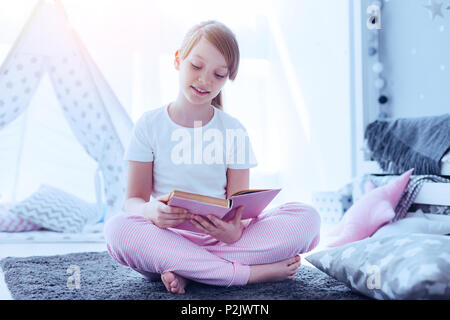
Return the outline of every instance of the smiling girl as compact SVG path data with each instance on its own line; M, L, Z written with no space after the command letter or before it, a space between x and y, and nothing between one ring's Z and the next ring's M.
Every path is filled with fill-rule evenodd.
M225 199L237 191L249 188L249 169L257 165L248 136L243 144L228 144L227 135L231 129L246 132L245 127L237 119L222 111L222 91L227 79L234 80L238 70L240 54L235 35L224 25L216 21L207 21L192 28L187 34L179 50L175 52L174 65L179 74L179 92L175 101L156 109L147 112L137 121L125 158L129 163L127 196L124 213L113 217L106 222L105 231L108 252L118 263L127 266L140 273L150 280L161 279L169 292L182 294L190 281L219 286L246 285L252 283L293 279L300 265L300 254L311 250L319 243L320 217L314 209L302 203L290 202L264 212L255 219L241 220L242 210L238 209L234 218L227 222L213 216L208 220L190 213L183 209L167 205L169 193L175 189L217 197ZM179 143L174 133L181 131L191 139L186 138L188 149L192 147L191 142L206 137L196 137L196 130L200 127L203 131L210 130L220 134L213 135L223 149L215 151L215 161L185 162L174 161L174 151ZM198 233L176 228L187 219L199 229ZM245 161L234 161L235 155ZM205 159L204 153L199 160Z

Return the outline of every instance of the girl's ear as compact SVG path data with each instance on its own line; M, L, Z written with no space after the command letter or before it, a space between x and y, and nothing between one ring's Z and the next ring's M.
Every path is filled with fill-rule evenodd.
M179 71L180 65L180 54L178 50L175 53L175 58L174 63L175 69Z

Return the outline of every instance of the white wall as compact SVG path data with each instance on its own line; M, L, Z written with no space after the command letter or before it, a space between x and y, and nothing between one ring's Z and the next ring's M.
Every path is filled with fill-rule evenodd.
M355 87L360 86L363 92L355 92L356 101L355 106L356 136L356 160L358 174L383 172L376 162L370 161L368 155L360 151L364 143L363 135L366 125L376 120L381 111L386 112L390 118L407 118L439 115L450 112L449 104L450 92L447 88L450 81L450 42L448 41L450 33L450 11L445 3L441 7L440 14L433 16L430 12L425 1L417 0L386 0L378 2L381 6L381 28L372 30L367 27L366 22L369 17L366 9L374 2L370 0L353 0L355 11L355 51L356 59L360 61L356 71L359 82L355 82ZM378 102L378 98L381 94L386 95L390 101L386 104L381 106ZM383 67L382 72L378 74L373 71L373 65L379 61ZM380 88L375 87L375 81L378 77L384 80L384 86ZM378 51L376 55L369 55L369 48L375 47L378 41ZM443 1L433 1L438 4Z
M351 120L349 34L349 0L272 0L252 2L232 0L228 2L195 0L197 6L189 13L192 2L169 0L148 1L144 0L94 0L61 0L70 20L81 39L123 105L135 119L144 111L166 102L171 93L164 90L160 74L173 72L164 80L170 82L175 73L171 68L170 58L187 28L195 22L208 18L221 20L237 31L244 60L236 82L228 85L226 99L229 112L239 117L248 129L258 153L259 169L254 171L251 187L279 185L284 188L277 201L311 201L311 192L337 189L351 180ZM37 1L33 0L0 1L0 43L7 47L12 45ZM246 96L249 89L253 94Z
M286 187L292 188L291 198L295 200L295 191L300 198L307 199L312 191L335 190L347 183L351 177L351 128L349 38L349 2L345 0L298 1L291 0L277 2L275 16L288 53L289 63L283 62L276 41L271 42L272 55L279 63L272 65L273 78L273 101L290 112L279 113L279 128L282 133L281 154L291 155L281 157ZM303 115L293 116L296 110L301 112L304 107ZM292 78L285 77L288 72L292 72ZM304 121L303 129L299 117ZM310 132L304 127L308 125Z

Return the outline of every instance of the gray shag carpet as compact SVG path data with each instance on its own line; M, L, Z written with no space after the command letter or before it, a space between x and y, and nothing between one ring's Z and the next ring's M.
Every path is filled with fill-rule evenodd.
M168 292L161 281L149 281L140 274L129 268L121 265L114 261L106 252L90 252L51 256L36 256L23 258L7 257L0 261L0 265L3 270L6 283L13 299L40 300L209 300L358 300L369 299L353 291L342 283L329 276L317 269L307 266L300 266L294 280L253 284L242 286L220 287L191 282L186 289L186 293L181 295ZM79 287L76 281L76 272L79 267Z

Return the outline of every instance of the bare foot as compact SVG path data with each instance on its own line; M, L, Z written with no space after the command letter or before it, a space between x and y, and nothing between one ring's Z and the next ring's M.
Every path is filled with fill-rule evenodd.
M301 259L300 255L296 255L296 256L280 261L274 263L257 265L250 265L250 277L247 284L273 281L280 281L288 279L294 279L296 273L301 264Z
M173 293L184 294L186 285L191 281L178 275L172 272L169 271L162 274L161 278L168 291Z

